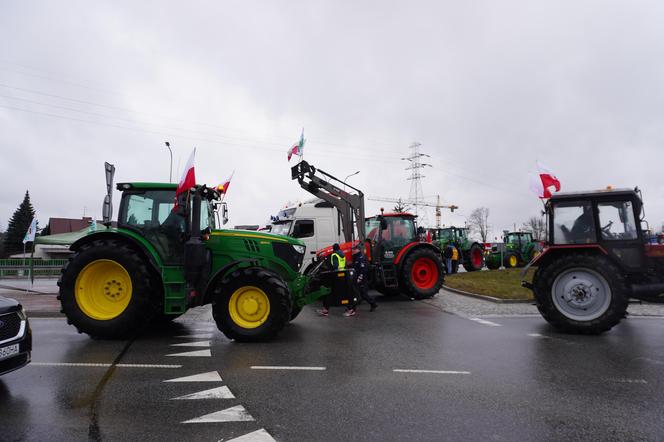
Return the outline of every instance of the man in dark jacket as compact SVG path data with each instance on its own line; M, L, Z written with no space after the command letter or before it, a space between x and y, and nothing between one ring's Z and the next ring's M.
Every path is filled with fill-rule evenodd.
M352 264L354 272L354 287L360 297L365 300L370 304L370 311L373 312L378 306L374 298L369 295L368 290L368 261L362 250L362 245L359 243L353 247L353 262ZM344 314L344 316L356 316L356 305L352 305Z

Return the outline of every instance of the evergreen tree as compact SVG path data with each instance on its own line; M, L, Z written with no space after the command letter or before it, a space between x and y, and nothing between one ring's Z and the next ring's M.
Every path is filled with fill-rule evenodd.
M26 191L23 201L15 212L9 221L8 226L3 239L5 256L21 253L23 250L23 240L35 214L35 211L30 201L29 191Z

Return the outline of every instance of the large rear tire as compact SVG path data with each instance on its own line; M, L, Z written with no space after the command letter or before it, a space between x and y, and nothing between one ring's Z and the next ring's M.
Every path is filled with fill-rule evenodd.
M481 270L484 262L483 253L483 248L478 243L474 243L468 252L464 257L463 266L467 272L477 271Z
M409 253L402 267L401 280L403 286L404 292L412 298L417 299L424 299L429 298L438 293L444 281L444 277L442 261L439 254L428 248L421 247Z
M609 330L624 318L628 304L628 288L620 271L607 257L588 255L573 255L559 258L538 269L534 277L533 288L538 309L544 318L555 327L565 332L585 334L598 334Z
M124 339L133 336L158 315L160 303L158 286L154 273L148 267L142 255L124 242L115 240L96 240L80 247L63 270L58 284L60 288L58 299L61 303L62 311L66 316L69 324L74 325L79 332L86 333L95 338L110 339Z
M292 308L292 303L288 287L279 275L261 268L253 268L238 269L226 277L215 287L212 306L213 316L219 330L223 332L228 338L240 342L255 342L264 341L274 338L291 318Z

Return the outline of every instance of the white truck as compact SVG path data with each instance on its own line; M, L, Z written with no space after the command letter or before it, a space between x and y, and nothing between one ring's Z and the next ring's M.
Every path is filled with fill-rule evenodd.
M337 209L323 199L315 198L280 210L277 215L271 217L271 233L286 235L303 240L306 246L306 252L302 267L303 271L308 267L315 255L316 251L332 245L333 243L344 243L344 234Z

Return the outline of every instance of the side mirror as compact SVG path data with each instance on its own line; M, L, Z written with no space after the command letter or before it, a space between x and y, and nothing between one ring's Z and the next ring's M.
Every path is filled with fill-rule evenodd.
M417 234L419 235L423 235L424 233L424 228L421 226L420 225L417 229Z
M225 225L227 224L229 220L228 215L228 208L226 203L224 201L221 206L221 212L222 224Z

